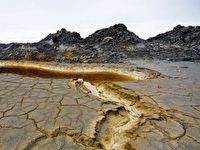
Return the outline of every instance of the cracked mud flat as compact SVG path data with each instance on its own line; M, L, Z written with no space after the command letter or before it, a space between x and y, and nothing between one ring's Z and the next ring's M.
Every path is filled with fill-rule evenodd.
M200 149L200 103L199 99L200 95L200 68L198 63L178 63L134 61L135 65L158 71L157 72L142 68L138 68L131 64L119 65L101 65L97 64L85 65L81 64L75 65L47 63L19 62L1 61L0 66L0 149L6 150L15 149L72 149L123 149L143 150L156 149Z

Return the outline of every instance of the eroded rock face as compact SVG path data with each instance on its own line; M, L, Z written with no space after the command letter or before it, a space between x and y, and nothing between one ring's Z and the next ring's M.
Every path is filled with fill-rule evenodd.
M140 67L148 67L164 73L168 76L155 76L152 71L141 68L142 72L153 77L149 78L137 78L142 80L135 80L127 82L90 82L79 79L58 79L34 77L28 77L4 72L0 74L0 136L0 148L3 149L114 149L118 150L131 149L141 150L158 149L200 149L199 133L200 123L199 91L200 85L199 70L194 68L200 64L189 63L181 64L179 63L169 64L165 62L152 64L148 62ZM53 65L51 64L53 68L58 68L59 64ZM130 72L134 70L129 63ZM96 67L92 64L90 70ZM136 73L138 76L143 74ZM77 67L83 68L83 66L77 66ZM86 66L87 70L90 67Z

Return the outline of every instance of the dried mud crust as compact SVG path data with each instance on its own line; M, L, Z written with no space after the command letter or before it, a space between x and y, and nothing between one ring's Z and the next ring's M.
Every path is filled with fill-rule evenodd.
M96 135L98 140L105 146L105 149L171 149L187 149L191 148L198 149L199 147L198 135L193 132L199 132L199 122L200 116L195 114L199 112L199 109L193 110L193 113L172 108L162 108L157 101L150 96L146 95L143 93L124 88L112 83L105 83L103 84L93 84L98 92L98 97L107 101L107 103L113 102L120 107L118 110L109 112L106 116L98 126ZM190 139L191 140L187 143L186 139Z
M166 99L160 103L160 94L169 95L170 88L168 88L169 84L175 85L171 91L174 95L168 98L177 100L177 95L182 96L182 102L186 101L188 97L187 92L180 88L181 87L188 89L192 87L187 84L183 84L181 79L160 76L155 79L150 79L142 81L133 87L129 87L127 82L127 86L109 82L93 83L86 82L82 80L60 79L47 79L36 77L27 77L19 75L7 73L2 73L0 80L0 136L0 148L3 149L114 149L194 149L200 148L199 134L200 118L198 101L180 104L174 103L175 107L163 105L171 102ZM144 92L145 86L148 90L148 86L156 91ZM155 90L154 86L166 87L162 90ZM193 98L197 97L197 91L192 93ZM199 82L196 82L195 89L199 89ZM143 89L138 90L139 85L143 86ZM130 85L136 82L131 80ZM176 94L175 89L179 90Z

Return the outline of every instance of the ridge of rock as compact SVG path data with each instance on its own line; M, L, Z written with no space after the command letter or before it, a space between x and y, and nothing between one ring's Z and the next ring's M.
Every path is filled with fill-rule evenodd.
M200 59L200 26L190 26L186 27L184 26L178 25L174 27L173 30L163 33L151 38L147 39L147 41L153 48L155 53L156 51L158 54L157 58L162 60L165 56L165 59L175 61L199 61Z
M147 41L152 43L169 44L174 44L182 46L186 46L190 47L195 46L200 46L200 26L190 26L186 27L179 25L177 25L177 26L173 28L173 30L160 34L152 38L147 39Z
M128 61L135 59L154 59L176 61L200 61L200 26L190 26L186 27L179 25L173 28L173 30L163 33L151 38L144 40L140 38L135 34L127 29L127 28L124 24L120 23L97 31L85 38L81 38L80 34L76 32L70 32L63 28L55 33L49 35L43 39L38 42L34 43L16 43L4 44L0 43L0 60L24 60L47 61L53 61L73 63L75 62L88 63L118 63Z
M136 35L133 32L129 31L125 25L120 23L110 27L99 30L98 30L84 39L84 43L89 44L96 44L101 42L107 38L107 39L111 39L115 44L120 43L124 43L135 44L140 43L145 41L141 39Z

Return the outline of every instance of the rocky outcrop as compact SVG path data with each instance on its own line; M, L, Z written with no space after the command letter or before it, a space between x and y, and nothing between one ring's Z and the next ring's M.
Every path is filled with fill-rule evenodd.
M116 25L106 28L99 30L85 38L81 38L80 34L76 32L70 32L65 30L67 29L62 29L53 34L50 34L46 37L40 41L35 43L20 43L0 44L0 60L26 60L49 61L65 62L72 63L77 62L114 63L118 63L135 59L158 59L162 60L183 61L196 61L200 60L200 26L195 27L189 26L190 27L185 27L178 25L171 31L155 36L155 37L144 40L140 38L132 32L128 30L124 24L116 24Z
M170 60L190 60L188 61L200 60L200 26L195 26L197 27L190 26L186 27L179 25L177 25L177 26L173 28L173 30L167 32L148 39L147 42L151 44L156 52L162 52L162 55L165 56L165 53L168 58ZM163 53L164 51L164 55Z
M193 27L193 26L186 27L179 25L177 25L177 26L172 29L174 30L161 34L160 34L152 38L149 38L147 41L151 43L155 43L166 44L171 45L171 44L180 46L195 47L199 47L200 45L200 26Z
M83 39L82 44L84 45L84 49L89 51L91 55L91 56L95 56L99 63L100 62L121 62L126 59L131 57L130 56L132 55L130 51L130 45L134 47L140 44L145 46L145 42L144 40L140 38L132 32L130 32L124 24L117 24L113 26L111 26L111 27L99 30L92 34L87 37L88 38ZM87 54L86 57L88 57ZM91 59L91 58L92 57L88 58Z
M63 29L59 30L55 33L54 34L50 34L39 42L40 43L46 43L51 45L56 44L54 45L67 44L75 44L79 43L82 39L79 33L75 32L69 32L65 30L67 29L61 28Z
M117 24L113 26L111 26L111 27L99 30L85 38L83 41L88 45L93 45L98 44L103 42L104 44L107 43L112 43L116 45L119 45L136 44L144 42L145 41L141 39L136 35L132 32L130 32L124 24Z

